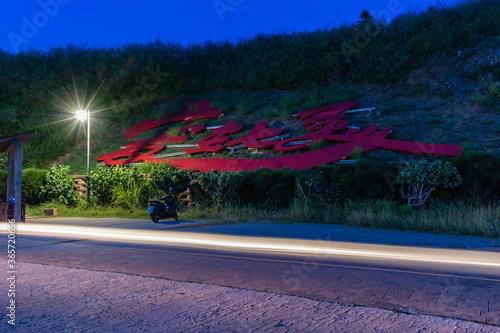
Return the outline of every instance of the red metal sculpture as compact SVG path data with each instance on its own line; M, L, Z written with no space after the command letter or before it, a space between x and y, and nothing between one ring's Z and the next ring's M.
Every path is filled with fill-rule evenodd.
M167 117L156 120L145 119L145 120L134 126L125 133L124 137L128 139L133 138L146 131L160 126L181 121L184 123L190 122L198 119L216 117L222 115L222 110L211 110L212 104L205 100L201 100L199 101L185 104L185 108L181 114Z
M230 147L242 144L249 148L267 148L274 147L275 151L286 152L297 151L308 147L314 142L328 140L342 143L324 148L272 159L224 159L195 158L158 159L153 156L161 151L166 143L181 143L187 141L186 131L193 133L200 133L205 127L199 124L181 128L181 136L170 136L166 133L160 135L156 138L132 141L126 144L127 148L99 156L97 160L109 165L120 165L138 162L167 162L178 168L200 171L209 171L213 169L229 171L242 171L262 168L281 169L286 167L299 170L312 168L344 159L351 155L354 150L365 152L381 148L403 152L420 153L435 155L459 156L463 153L460 146L411 142L387 139L391 127L387 127L377 133L378 125L371 125L363 131L351 128L342 134L336 134L348 126L342 113L357 106L356 102L348 101L298 113L310 133L300 137L283 140L264 140L282 134L283 128L269 128L267 122L261 121L246 135L229 141L229 135L238 132L242 129L242 125L231 121L214 130L212 134L198 142L198 148L184 149L184 153L191 154L203 152L218 152L225 148L223 143ZM180 121L185 123L202 118L215 117L222 114L222 110L212 110L209 101L200 101L187 104L181 115L167 117L154 121L147 119L136 125L126 132L125 137L132 138L153 128Z
M226 148L221 144L230 139L229 134L238 132L243 128L242 124L238 124L232 121L230 121L223 126L214 130L213 129L213 134L199 141L197 144L200 148L188 149L183 149L184 153L188 154L192 154L204 152L218 152Z

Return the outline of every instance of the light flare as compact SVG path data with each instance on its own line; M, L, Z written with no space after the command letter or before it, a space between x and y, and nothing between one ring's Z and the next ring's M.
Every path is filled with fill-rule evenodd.
M77 119L81 121L83 121L87 120L88 115L88 111L82 110L77 110L75 113Z

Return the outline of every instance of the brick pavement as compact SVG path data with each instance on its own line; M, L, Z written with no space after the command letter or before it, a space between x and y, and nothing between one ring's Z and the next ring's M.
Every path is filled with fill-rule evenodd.
M400 270L385 270L375 267L358 265L353 267L340 262L312 262L286 259L277 257L231 255L223 253L165 248L110 248L99 246L94 248L69 248L63 251L59 250L28 252L20 252L18 260L27 263L34 263L139 275L181 281L186 281L295 296L342 304L352 304L417 314L454 318L496 325L500 325L500 281L462 278L445 275L407 272Z
M0 326L4 332L203 332L459 332L500 332L500 328L459 320L401 313L373 308L329 303L297 297L196 283L169 281L162 279L123 274L32 264L18 263L18 269L20 278L17 285L18 323L17 327L6 327L6 319ZM6 261L0 261L0 270L6 271ZM6 282L2 279L0 283L0 290L5 290Z

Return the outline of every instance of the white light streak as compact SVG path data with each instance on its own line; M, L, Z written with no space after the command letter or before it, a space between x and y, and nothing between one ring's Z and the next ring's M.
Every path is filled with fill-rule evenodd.
M17 233L21 235L28 235L104 241L138 244L149 244L241 252L248 253L262 253L290 255L322 259L359 258L375 260L429 263L435 264L490 268L500 273L500 252L462 250L369 244L277 238L237 236L186 232L101 228L74 226L17 224ZM7 233L7 224L2 223L1 233Z

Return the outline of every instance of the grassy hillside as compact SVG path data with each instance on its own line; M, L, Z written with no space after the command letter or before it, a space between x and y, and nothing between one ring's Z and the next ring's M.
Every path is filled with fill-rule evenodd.
M178 112L183 103L203 98L208 99L225 111L227 119L241 120L248 126L263 118L292 132L299 130L290 115L297 111L347 99L358 100L362 106L377 106L377 112L350 118L354 125L364 126L370 123L393 126L398 139L468 145L499 152L500 122L499 118L500 80L500 2L491 0L476 0L462 3L454 7L433 7L421 13L405 13L388 24L371 20L312 32L260 35L234 43L224 42L208 42L185 47L157 40L148 44L133 44L101 49L70 45L45 51L33 50L14 55L0 50L0 113L2 117L0 137L37 129L38 139L25 147L25 166L42 167L59 160L79 168L76 172L84 172L85 135L80 125L69 119L73 110L87 106L97 113L93 121L92 142L94 156L114 150L126 141L122 137L124 130L146 117L161 117L165 108ZM4 155L0 160L0 167L6 163Z

